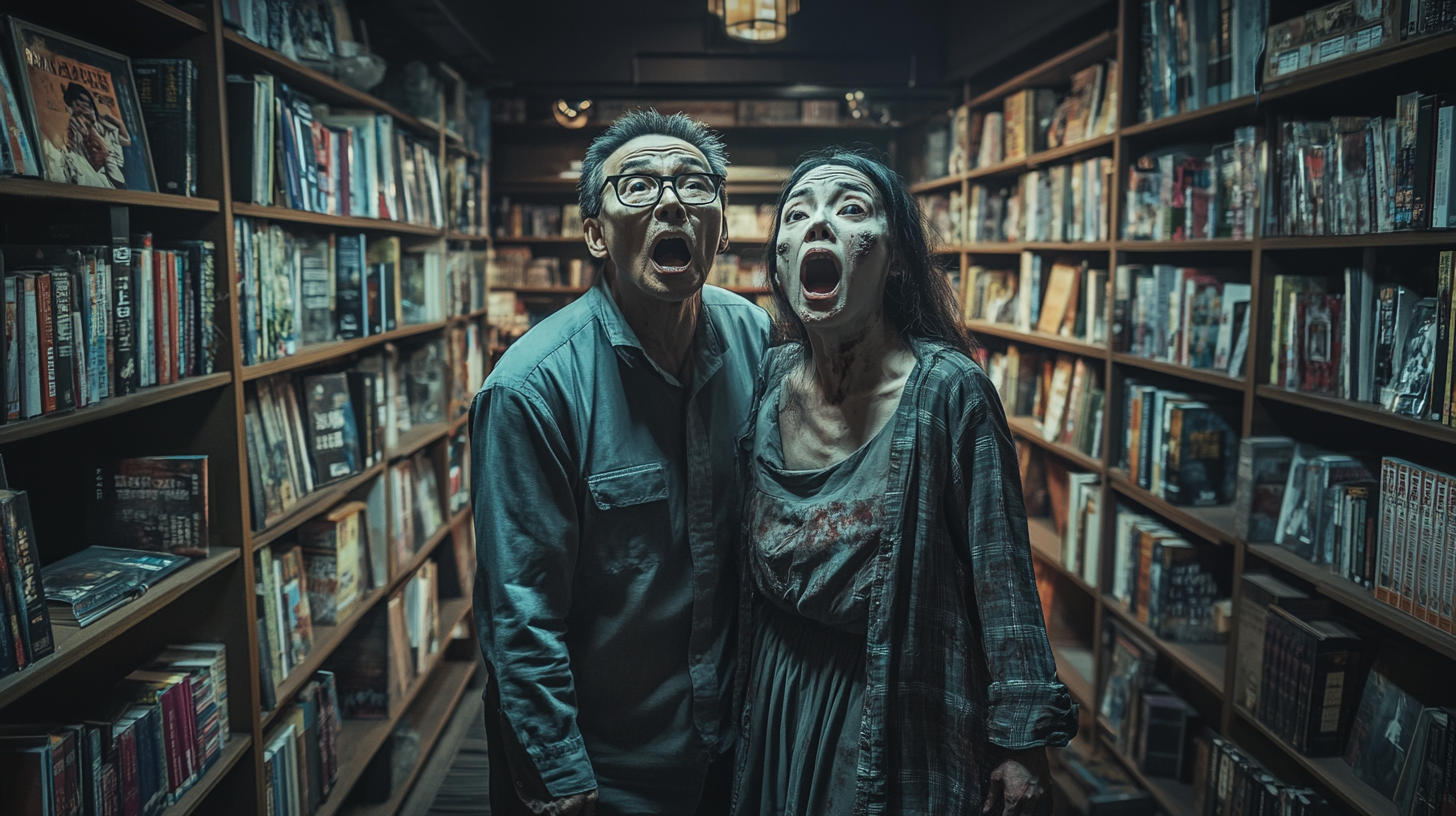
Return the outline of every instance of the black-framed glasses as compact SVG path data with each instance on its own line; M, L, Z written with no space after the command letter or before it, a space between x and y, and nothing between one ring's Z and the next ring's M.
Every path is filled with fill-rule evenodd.
M609 176L604 181L613 187L620 203L629 207L655 206L659 202L668 182L672 185L677 197L682 203L690 205L706 205L717 199L722 189L724 176L712 173L685 173L663 176L640 174L624 174Z

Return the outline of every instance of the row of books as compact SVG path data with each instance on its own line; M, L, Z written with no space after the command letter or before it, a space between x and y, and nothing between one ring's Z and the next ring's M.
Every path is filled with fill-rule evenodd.
M1196 542L1191 542L1156 518L1119 505L1116 510L1110 594L1126 612L1148 627L1162 641L1211 644L1225 640L1227 633L1221 625L1231 612L1227 591L1221 588L1211 554Z
M766 268L758 253L744 255L725 253L716 256L706 283L727 288L744 289L749 288L766 289L768 285Z
M1266 234L1287 236L1357 234L1456 227L1456 208L1453 204L1456 156L1452 140L1456 119L1456 105L1436 95L1416 92L1397 96L1394 116L1340 116L1318 121L1280 120L1270 168L1271 179L1278 180L1265 217Z
M51 725L10 725L0 731L0 789L7 791L6 811L21 816L91 813L125 813L154 816L182 798L219 759L230 737L226 648L222 643L188 643L169 646L129 674L110 691L101 691L85 704L81 720Z
M277 816L309 816L317 811L337 785L342 729L342 722L335 678L333 672L319 671L302 688L264 740L264 798L269 812Z
M1086 262L1067 257L1056 257L1044 273L1043 255L1024 251L1020 256L1020 271L989 269L974 265L967 271L965 319L1011 324L1021 331L1033 331L1094 343L1106 342L1105 306L1108 291L1106 270L1090 268Z
M275 51L290 59L331 74L333 70L331 61L334 56L350 56L358 51L348 10L344 3L315 0L227 0L222 5L224 23L249 39Z
M967 104L956 109L949 117L926 128L924 178L933 179L1018 160L1044 150L1075 144L1114 132L1117 124L1118 62L1111 60L1082 69L1072 76L1066 93L1050 88L1030 88L1013 93L1002 99L1000 111L971 110Z
M1103 661L1107 674L1097 703L1099 724L1114 747L1149 777L1187 779L1192 752L1188 750L1191 736L1198 732L1198 717L1193 709L1155 676L1159 655L1154 645L1115 619L1109 619L1104 627Z
M594 272L594 265L580 258L563 259L555 256L541 257L534 256L529 246L501 246L493 249L488 263L486 276L489 287L578 287L589 285Z
M1340 284L1325 277L1274 275L1269 383L1282 387L1376 404L1398 415L1452 424L1452 339L1453 259L1456 253L1442 250L1439 255L1437 296L1425 297L1395 282L1376 284L1372 272L1361 267L1348 267L1343 274L1343 292L1336 291Z
M439 155L434 145L403 133L391 116L370 111L332 110L268 74L228 75L227 98L230 127L230 169L239 200L325 214L376 218L444 228L446 217Z
M446 222L448 230L465 235L484 236L489 235L488 222L489 211L488 198L488 168L485 162L462 155L450 156L445 164L446 203Z
M965 243L1028 242L1088 242L1109 240L1109 218L1112 189L1112 159L1102 157L1033 171L1020 176L1013 187L996 187L978 184L971 187L963 219Z
M118 262L115 246L2 246L0 252L4 262L6 422L85 407L150 386L167 384L189 377L212 373L223 334L216 325L215 263L211 241L183 241L167 247L155 244L150 232L134 236L120 251L131 260Z
M389 539L395 567L409 563L423 545L447 523L432 450L419 452L391 466L388 475L391 504Z
M1157 387L1132 378L1123 382L1123 445L1119 453L1119 467L1127 473L1130 481L1171 504L1181 506L1208 506L1228 504L1234 499L1236 458L1239 450L1239 434L1230 418L1237 417L1241 407L1220 396L1191 394Z
M269 220L238 217L235 222L244 365L250 365L291 356L304 346L382 334L403 326L442 321L449 311L459 315L484 306L483 264L477 253L464 250L404 251L398 236L369 239L363 234L295 233Z
M1129 165L1122 235L1125 240L1176 241L1224 239L1245 240L1254 237L1267 149L1261 127L1237 127L1231 142L1170 147L1141 156Z
M1112 350L1197 369L1209 369L1226 373L1232 377L1242 377L1247 353L1251 284L1228 280L1242 273L1231 270L1207 269L1156 264L1152 265L1119 265L1114 272Z
M1100 456L1102 416L1105 394L1097 366L1085 358L1067 354L1050 355L1009 344L1004 352L993 352L983 346L977 350L977 358L1000 395L1008 416L1032 416L1044 441L1067 445L1093 458Z
M452 518L468 506L471 498L470 489L470 455L469 430L463 427L449 439L446 451L446 468L445 503L446 511ZM473 522L466 526L473 531Z
M1019 460L1022 464L1024 492L1028 483L1037 494L1046 493L1045 508L1060 541L1060 565L1093 587L1099 583L1097 574L1100 562L1101 477L1097 474L1070 471L1053 457L1042 457L1040 453L1029 450L1023 455L1021 449L1026 443L1018 441ZM1042 508L1028 506L1028 515L1032 509Z
M1268 9L1264 0L1193 0L1185 3L1172 0L1141 0L1141 29L1138 46L1140 53L1138 119L1144 122L1195 110L1255 93L1257 60L1264 47Z
M1311 788L1284 783L1231 740L1206 730L1194 740L1193 796L1194 816L1214 816L1231 813L1277 813L1292 816L1329 816L1336 811Z
M1266 81L1283 80L1301 71L1379 49L1393 46L1400 42L1456 29L1456 19L1445 0L1390 0L1384 3L1353 7L1337 2L1309 10L1281 22L1269 25L1264 69Z
M460 325L453 325L446 330L447 363L449 368L446 378L448 403L445 416L452 420L466 413L486 375L486 351L485 344L489 331L482 320L474 320Z
M512 202L508 195L499 196L497 206L496 237L520 238L525 237L551 238L556 237L581 237L583 233L582 218L578 204L525 204Z

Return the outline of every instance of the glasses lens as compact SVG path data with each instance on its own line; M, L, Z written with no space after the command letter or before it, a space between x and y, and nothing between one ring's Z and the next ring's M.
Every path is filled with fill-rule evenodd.
M653 204L658 199L660 182L654 177L648 176L627 176L617 180L617 186L618 194L623 204L630 206L640 206Z
M677 184L677 191L679 199L685 204L705 204L714 200L717 194L716 183L711 176L699 174L680 175Z

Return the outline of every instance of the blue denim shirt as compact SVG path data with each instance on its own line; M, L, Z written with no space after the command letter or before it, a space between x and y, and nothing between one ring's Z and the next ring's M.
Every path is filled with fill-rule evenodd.
M768 314L739 296L705 286L688 383L680 383L648 357L604 284L530 330L505 353L472 405L472 485L478 558L475 613L481 647L498 683L502 714L552 797L598 788L599 812L688 813L696 807L709 759L728 751L733 741L731 706L741 500L735 469L735 441L746 431L756 375L768 341Z

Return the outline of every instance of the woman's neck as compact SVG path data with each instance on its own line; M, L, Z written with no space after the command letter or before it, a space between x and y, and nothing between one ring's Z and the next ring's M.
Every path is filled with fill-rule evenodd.
M809 375L818 384L826 404L838 405L853 397L872 395L880 391L886 383L904 379L903 356L905 343L879 310L869 321L857 325L819 331L810 328L808 335L811 354L807 362Z

